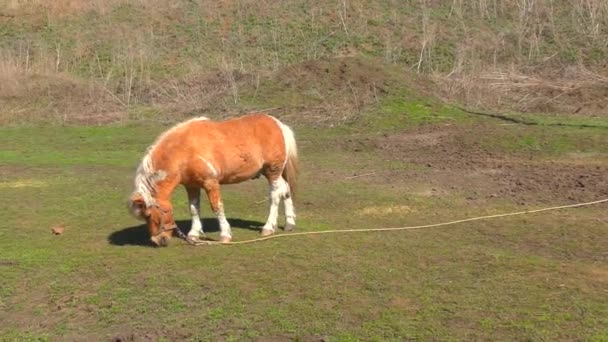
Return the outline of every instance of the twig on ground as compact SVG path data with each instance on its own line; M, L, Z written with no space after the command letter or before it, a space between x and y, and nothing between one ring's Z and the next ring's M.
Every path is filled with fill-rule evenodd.
M260 113L267 112L275 110L282 109L282 107L278 106L280 107L274 107L262 109L257 109L251 110L254 112L258 112Z
M377 172L373 172L369 173L360 175L351 176L344 178L344 180L348 180L357 178L367 176L375 175L376 173Z

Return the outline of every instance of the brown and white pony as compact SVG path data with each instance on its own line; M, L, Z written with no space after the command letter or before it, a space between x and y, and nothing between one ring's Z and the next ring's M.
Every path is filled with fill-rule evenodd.
M153 145L149 147L136 172L135 179L135 189L128 202L129 210L135 217L146 220L152 242L158 246L166 246L176 226L170 201L171 194L178 185L183 184L187 191L192 221L188 237L192 239L199 239L204 234L200 215L200 188L205 189L211 208L219 221L221 243L230 242L232 238L231 228L226 218L220 192L220 185L238 183L264 175L268 180L270 187L270 209L268 218L261 232L263 236L273 234L277 228L278 208L281 200L284 201L286 221L285 231L295 228L295 215L292 197L295 185L297 169L297 148L293 132L289 127L269 115L256 113L237 118L219 122L209 120L205 118L195 118L176 125L160 135Z

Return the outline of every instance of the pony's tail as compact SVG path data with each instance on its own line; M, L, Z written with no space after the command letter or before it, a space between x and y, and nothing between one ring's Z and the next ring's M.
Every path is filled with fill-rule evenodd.
M286 158L287 158L285 166L283 170L282 177L286 180L289 185L290 191L292 198L295 194L296 190L296 184L298 169L298 156L297 147L293 131L289 127L282 123L280 125L283 135L286 148Z

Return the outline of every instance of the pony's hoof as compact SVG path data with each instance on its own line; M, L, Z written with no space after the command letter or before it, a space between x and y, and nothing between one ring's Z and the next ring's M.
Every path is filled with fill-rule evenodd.
M187 239L193 242L198 242L202 241L201 237L197 235L189 235L188 234Z
M284 230L287 231L293 231L295 228L296 227L295 224L286 224Z
M222 243L230 243L232 239L231 237L227 236L221 236L219 242Z
M274 230L268 229L262 229L261 234L262 237L264 237L272 235L274 232Z

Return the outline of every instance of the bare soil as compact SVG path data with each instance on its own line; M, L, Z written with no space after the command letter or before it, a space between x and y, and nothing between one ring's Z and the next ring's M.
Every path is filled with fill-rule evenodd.
M308 61L290 66L278 73L277 80L281 85L307 91L311 84L323 84L326 91L336 91L341 90L346 87L352 87L353 91L361 92L375 87L384 91L384 86L388 85L390 77L385 67L359 58L350 57L336 58Z
M400 91L410 79L411 75L402 70L397 78L390 66L384 65L374 60L354 57L341 57L307 61L291 65L269 76L262 82L258 92L258 98L264 98L271 97L276 99L275 103L280 104L282 115L288 115L289 122L298 122L318 126L329 126L351 121L370 106L377 103L393 89Z
M385 177L387 182L405 182L409 184L426 184L428 193L442 194L453 192L465 193L468 200L480 200L498 197L507 199L521 205L532 203L554 203L580 201L589 201L600 198L608 197L608 167L586 156L570 155L557 160L549 157L539 157L538 153L516 152L507 152L484 145L484 137L490 137L506 129L518 129L511 126L503 128L495 125L449 126L424 126L392 134L385 134L381 136L348 138L339 143L345 151L352 152L371 150L387 159L400 161L418 166L410 170L391 171L387 170L375 170L375 177Z

